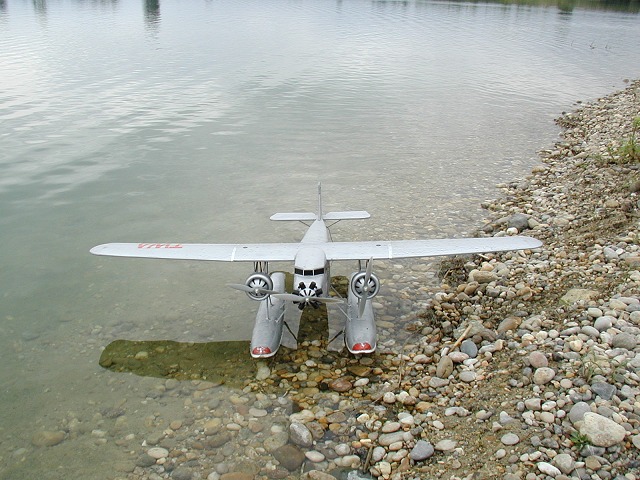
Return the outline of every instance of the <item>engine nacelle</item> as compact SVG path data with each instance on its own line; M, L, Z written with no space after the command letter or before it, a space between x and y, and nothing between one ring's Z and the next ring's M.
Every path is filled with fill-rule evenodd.
M350 285L351 290L356 297L360 299L366 294L366 298L370 299L376 296L379 292L380 286L380 282L377 276L373 274L369 275L368 284L365 289L366 272L359 272L353 276Z
M254 273L248 277L245 283L246 286L253 290L245 292L250 299L257 301L262 301L269 295L268 291L273 291L273 281L269 275L262 273Z

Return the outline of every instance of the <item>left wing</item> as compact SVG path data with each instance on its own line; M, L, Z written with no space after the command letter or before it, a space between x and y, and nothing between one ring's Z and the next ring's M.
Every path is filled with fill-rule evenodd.
M260 261L294 261L296 253L300 247L299 243L234 244L192 244L170 243L109 243L94 247L89 251L95 255L117 256L122 257L152 258L186 260L233 261L249 261L253 262Z
M543 243L534 238L523 236L506 237L414 240L389 241L335 242L316 244L303 243L221 244L140 243L114 243L99 245L91 249L91 253L96 255L187 260L267 262L286 261L293 261L299 249L303 247L315 247L324 250L327 260L356 260L408 258L457 255L499 251L530 249L540 247Z

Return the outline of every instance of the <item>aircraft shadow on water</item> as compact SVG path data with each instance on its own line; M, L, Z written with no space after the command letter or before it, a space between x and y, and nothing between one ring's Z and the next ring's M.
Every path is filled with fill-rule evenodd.
M316 309L326 304L330 326L338 325L336 334L332 335L330 327L328 348L341 350L343 345L353 354L365 354L375 352L377 345L377 335L372 300L380 291L380 281L373 271L373 260L447 256L513 250L533 249L543 245L539 240L525 236L514 236L479 238L457 238L414 240L332 242L329 228L339 221L365 219L371 217L367 211L344 211L323 213L321 188L318 184L318 205L316 213L275 213L270 219L277 221L298 221L307 225L308 229L300 243L215 244L149 243L112 243L99 245L91 249L91 253L97 255L145 258L239 262L253 262L253 271L243 284L229 284L232 288L245 292L250 299L260 302L256 318L249 350L253 358L265 358L274 356L283 343L283 332L288 331L296 338L302 311L308 308ZM330 268L333 261L356 261L358 267L348 278L348 290L341 293L332 287ZM294 262L292 287L288 289L285 272L269 272L269 262Z
M232 387L243 388L244 382L254 379L255 370L254 359L245 354L251 343L247 340L200 342L180 342L169 340L154 340L140 341L117 339L105 347L98 362L102 367L115 372L124 372L144 376L182 380L203 380ZM302 312L299 328L295 337L286 324L283 334L282 343L286 351L295 349L298 343L313 342L325 347L331 342L327 311L326 307L322 305L317 309L306 309ZM332 279L332 288L344 295L347 287L347 277L335 275ZM286 285L290 288L293 282L293 275L286 272Z

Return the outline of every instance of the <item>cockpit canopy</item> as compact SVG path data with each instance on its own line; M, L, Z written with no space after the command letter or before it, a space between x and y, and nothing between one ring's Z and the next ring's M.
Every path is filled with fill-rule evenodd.
M326 256L322 249L310 247L303 247L297 252L294 263L295 273L299 275L312 276L321 275L325 273Z

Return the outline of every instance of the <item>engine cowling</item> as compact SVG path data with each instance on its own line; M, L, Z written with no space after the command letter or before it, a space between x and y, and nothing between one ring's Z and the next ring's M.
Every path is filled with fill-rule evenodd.
M268 292L273 290L273 282L270 276L262 273L254 273L248 277L245 283L246 286L252 289L252 291L246 291L247 296L253 300L258 301L264 300L269 294Z
M366 276L367 276L366 272L360 272L353 276L350 285L351 290L356 297L360 299L366 296L367 300L376 296L379 292L380 286L380 282L377 276L372 273L369 276L367 285L365 285Z

